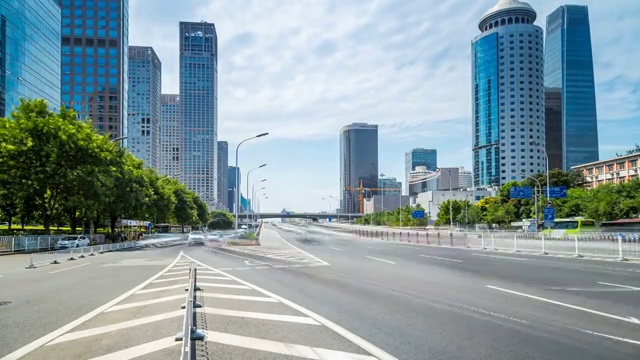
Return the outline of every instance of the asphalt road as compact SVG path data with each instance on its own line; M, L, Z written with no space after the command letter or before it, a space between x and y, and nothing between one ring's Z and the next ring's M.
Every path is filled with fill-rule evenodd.
M0 258L0 301L7 299L13 303L0 307L0 323L4 325L0 340L0 358L22 347L26 359L128 359L178 359L179 348L173 338L183 321L179 305L184 302L185 266L197 261L203 292L198 296L204 307L198 311L196 326L207 334L207 340L196 345L197 354L218 359L332 359L632 359L640 352L640 266L634 264L433 247L360 238L309 225L297 227L297 232L266 226L261 247L178 246L108 254L67 264L28 270L10 266ZM70 269L51 274L64 266Z

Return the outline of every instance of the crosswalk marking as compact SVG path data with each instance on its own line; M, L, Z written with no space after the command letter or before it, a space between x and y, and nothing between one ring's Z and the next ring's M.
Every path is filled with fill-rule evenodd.
M202 293L199 295L205 297L222 298L238 300L256 301L267 302L279 302L271 297L251 296L237 295L217 293Z
M169 270L173 270L171 271L175 270L185 270L190 268L190 266L180 266L178 267L174 267Z
M142 294L146 293L155 292L173 289L180 288L188 286L188 284L176 284L178 285L173 285L169 286L154 288L141 290L135 293L138 294Z
M297 323L315 325L320 325L318 322L309 317L305 316L283 315L270 313L266 313L243 311L239 311L227 309L213 308L209 307L205 307L204 310L207 314L211 314L258 319ZM201 308L197 310L202 311Z
M308 346L249 337L211 331L206 331L206 337L207 341L251 349L265 351L278 354L295 356L308 359L322 360L325 359L363 360L373 360L377 358L371 356Z
M181 345L181 342L176 342L173 337L169 337L136 346L101 356L90 359L91 360L127 360L132 359L158 351L167 348L178 345Z
M154 304L180 299L184 299L186 298L184 294L179 294L181 295L176 295L153 299L149 300L130 303L114 306L104 311L105 313L119 310L148 305Z
M47 346L59 343L105 333L117 330L154 322L184 315L183 309L162 314L122 322L98 327L90 329L73 332L63 335L48 343Z
M163 274L163 276L177 275L182 274L188 274L189 272L189 270L183 270L185 271L168 272Z
M229 278L228 277L216 276L202 276L198 275L197 278L198 279L204 279L221 280L233 280Z
M151 283L157 283L173 281L180 280L185 280L189 278L188 276L184 276L180 277L168 278L155 280Z
M203 270L202 270L198 270L197 274L219 274L217 275L221 274L217 271Z
M208 287L212 287L229 288L246 289L250 289L250 287L243 285L228 284L210 283L206 283L198 282L197 285L203 287L201 286Z

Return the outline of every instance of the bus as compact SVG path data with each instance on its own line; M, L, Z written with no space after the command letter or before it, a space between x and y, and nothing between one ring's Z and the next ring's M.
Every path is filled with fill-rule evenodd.
M563 218L555 219L553 226L549 229L545 229L545 233L555 236L577 235L588 232L592 232L597 231L596 223L595 220L579 217L575 217L573 218Z

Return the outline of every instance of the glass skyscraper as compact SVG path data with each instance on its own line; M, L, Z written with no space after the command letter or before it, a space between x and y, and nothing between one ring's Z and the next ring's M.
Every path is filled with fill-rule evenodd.
M180 144L181 140L180 121L180 97L176 94L161 94L161 123L160 127L161 139L161 173L163 175L178 179L180 174Z
M378 184L378 125L362 123L353 123L342 128L340 132L340 174L341 212L354 213L361 212L365 209L360 209L358 192L345 190L345 188L350 187L356 188L360 186L360 182L362 179L364 188L377 188ZM367 198L376 194L376 191L366 192L365 196Z
M598 144L598 136L594 74L589 17L587 6L575 5L566 5L558 8L547 17L547 27L545 48L545 87L559 89L560 95L562 116L560 125L555 125L562 129L562 170L570 170L572 166L599 161ZM558 121L552 118L546 121Z
M198 194L205 203L212 209L217 208L217 162L217 49L217 35L214 23L200 22L180 22L179 26L180 46L180 99L182 142L180 179L191 190Z
M62 71L61 99L62 105L75 109L80 119L92 119L93 124L100 133L110 134L114 137L127 136L128 85L127 81L128 67L128 0L58 0L62 13L62 36L61 40L62 54ZM122 143L126 145L126 138Z
M53 0L1 0L0 5L0 117L8 117L13 108L18 105L21 98L30 99L43 98L55 109L60 106L60 40L61 32L60 28L61 10Z
M217 152L218 160L217 169L218 175L217 173L218 182L217 186L218 198L218 209L228 209L228 201L227 192L229 187L228 178L228 141L217 141L218 154Z
M405 153L405 183L407 188L405 193L409 194L409 174L413 171L419 166L424 166L430 171L437 171L437 149L432 149L416 148L409 152Z
M161 153L160 131L162 110L161 101L161 63L153 48L145 46L130 46L128 50L128 81L129 85L128 92L128 148L136 157L144 161L146 165L160 171Z
M228 206L229 212L234 213L237 200L237 196L235 194L236 183L237 179L242 175L240 169L234 166L228 166Z
M472 45L473 149L473 175L475 187L482 186L500 185L545 171L546 167L543 149L533 143L545 144L543 49L543 30L534 24L537 14L529 4L516 0L500 0L497 4L486 12L479 22L480 35L475 38Z

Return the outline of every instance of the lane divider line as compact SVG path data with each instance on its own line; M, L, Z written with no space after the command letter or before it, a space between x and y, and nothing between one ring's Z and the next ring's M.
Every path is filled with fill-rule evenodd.
M491 255L479 254L475 254L475 253L471 255L473 256L477 256L491 258L506 259L510 260L523 261L527 261L530 259L514 257L504 256Z
M565 303L540 297L497 287L489 285L485 286L492 289L509 293L549 303L573 309L615 319L636 324L640 324L639 320L635 318L616 315L595 310L578 306Z
M51 274L53 274L69 270L77 268L91 264L89 263L83 263L83 264L66 268L54 271L48 272Z
M174 300L183 299L185 298L184 293L179 295L175 295L159 298L149 300L123 304L114 306L104 311L105 313L119 310L148 305L160 303Z
M206 307L203 309L205 310L197 309L197 311L204 311L208 314L236 317L251 318L255 319L279 321L313 325L322 325L310 317L304 316L284 315L269 313L265 313L245 311L241 311L226 309Z
M335 247L331 247L329 248L337 251L341 251L341 249Z
M183 256L182 251L171 264L170 264L164 269L135 287L116 298L99 307L79 318L24 346L7 355L0 360L16 360L26 355L56 338L98 315L107 309L117 304L140 290L162 275L174 266L177 261Z
M422 257L435 259L447 261L460 263L464 262L461 260L454 259L448 258L438 257L434 256L422 255L423 254L419 255Z
M284 239L277 231L273 230L270 231L274 231L281 240L287 244L295 249L296 249L312 258L321 263L325 265L330 265L329 263L323 260L322 260L315 256L295 246Z
M398 360L398 359L385 351L355 334L335 323L316 313L289 300L250 283L219 270L222 274L227 276L238 282L243 284L296 310L306 315L332 330L339 335L350 341L368 352L376 358L380 360ZM183 255L186 257L206 268L216 271L217 270L187 255Z
M180 344L182 343L175 341L174 337L170 337L139 345L108 354L90 359L91 360L128 360L136 358Z
M364 355L308 346L249 337L211 331L205 331L206 340L211 342L255 350L263 351L309 359L334 359L357 360L373 360L377 358L368 355Z
M392 264L396 264L396 263L391 261L378 258L369 256L364 256L366 257L370 259L371 259L383 262Z
M589 334L603 337L616 340L630 343L638 345L640 345L640 341L633 340L614 336L595 332L587 330L582 329L578 329L578 330Z
M633 290L640 290L640 287L635 287L624 285L610 283L604 282L598 282L598 284L606 285L611 286L623 288Z

